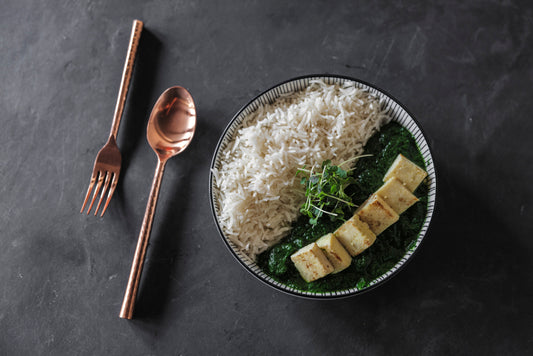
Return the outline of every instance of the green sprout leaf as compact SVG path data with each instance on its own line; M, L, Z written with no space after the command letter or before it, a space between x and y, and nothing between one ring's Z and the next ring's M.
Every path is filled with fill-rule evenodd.
M357 289L361 290L362 289L365 287L366 287L367 284L364 278L361 277L358 281L356 285Z
M298 169L297 175L303 174L300 183L305 187L306 191L305 195L307 199L300 208L300 212L309 217L309 223L314 226L318 223L319 218L326 215L332 220L344 220L344 209L347 207L355 207L351 199L345 192L346 187L356 181L351 175L353 170L345 170L341 166L358 158L370 156L366 155L352 158L342 163L338 166L332 165L331 160L326 160L322 162L320 171L316 172L313 169L309 170L305 167Z

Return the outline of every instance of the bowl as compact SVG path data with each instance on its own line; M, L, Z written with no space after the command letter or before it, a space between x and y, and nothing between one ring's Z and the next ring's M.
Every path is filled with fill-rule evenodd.
M216 147L211 164L209 183L210 202L215 223L223 241L231 253L240 264L244 268L260 281L277 290L296 296L314 299L331 299L357 295L381 285L399 272L412 258L419 248L428 231L435 207L436 189L436 175L431 151L424 134L419 124L410 112L401 103L386 92L373 85L363 81L345 76L329 75L308 75L287 80L259 94L237 112L226 127ZM408 130L414 138L425 161L429 184L427 211L422 227L414 243L400 260L391 269L362 288L357 288L355 280L352 288L335 291L319 292L303 291L279 282L268 275L253 261L237 248L235 244L229 240L219 220L219 204L217 200L213 169L219 167L221 158L224 151L235 136L238 130L259 107L273 102L281 96L302 90L309 85L311 80L321 79L328 84L341 83L350 83L379 97L387 108L392 120L397 122Z

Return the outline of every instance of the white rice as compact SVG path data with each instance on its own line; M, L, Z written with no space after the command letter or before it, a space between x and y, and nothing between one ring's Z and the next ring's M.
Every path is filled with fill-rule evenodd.
M254 261L257 255L276 243L289 232L291 224L299 215L299 208L305 199L304 189L295 175L299 167L318 165L328 158L336 165L361 153L366 142L389 118L377 96L351 85L327 84L320 80L315 80L304 90L281 97L272 104L259 107L236 133L233 140L222 153L220 164L213 172L219 209L219 222L226 235L243 252Z

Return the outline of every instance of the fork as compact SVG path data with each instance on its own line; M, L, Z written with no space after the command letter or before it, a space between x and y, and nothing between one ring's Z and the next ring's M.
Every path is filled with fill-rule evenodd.
M98 153L95 160L89 186L80 213L83 212L92 192L92 198L87 211L87 216L90 212L99 192L101 195L94 213L95 217L96 216L104 198L106 191L107 193L106 201L100 216L103 216L114 192L117 184L121 166L121 154L116 143L116 138L123 111L131 77L136 54L143 26L143 22L138 20L134 20L130 38L128 51L122 76L120 87L109 138L107 142ZM96 182L96 187L93 191L93 189Z

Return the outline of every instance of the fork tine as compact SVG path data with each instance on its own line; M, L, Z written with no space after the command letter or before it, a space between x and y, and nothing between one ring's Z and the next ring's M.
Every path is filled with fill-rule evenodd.
M113 174L107 170L105 178L105 182L101 192L100 198L94 213L95 216L97 216L97 214L103 200L103 198L108 189L110 180L110 176Z
M87 212L87 216L89 214L91 210L97 195L100 190L101 187L104 179L103 171L98 171L98 180L97 185L94 191L92 199Z
M81 209L80 212L81 213L82 213L87 203L90 196L90 194L94 185L96 181L97 176L97 172L93 172L87 192Z
M114 173L111 185L111 187L107 196L107 199L102 212L100 216L102 217L104 214L107 208L113 194L117 185L118 178L118 174L116 173Z

